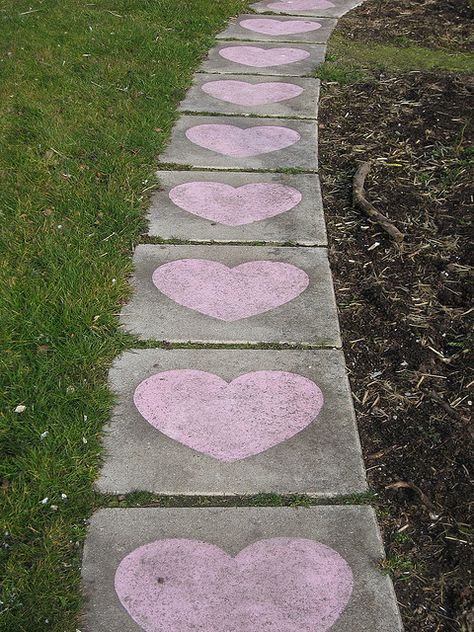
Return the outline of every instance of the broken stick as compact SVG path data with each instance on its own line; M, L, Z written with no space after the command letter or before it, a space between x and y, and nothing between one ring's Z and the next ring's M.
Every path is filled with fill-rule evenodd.
M373 221L377 223L397 242L401 242L404 238L404 234L399 231L395 226L366 199L364 186L366 178L372 166L371 160L363 163L357 170L354 176L353 183L353 204L363 210L369 217Z

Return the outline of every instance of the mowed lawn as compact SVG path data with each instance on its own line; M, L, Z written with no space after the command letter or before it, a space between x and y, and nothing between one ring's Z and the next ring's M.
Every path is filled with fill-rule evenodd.
M1 466L0 629L5 632L73 632L81 627L76 617L80 608L79 559L86 521L97 502L92 486L101 457L100 432L107 419L111 401L106 386L107 370L113 358L134 341L118 332L116 315L127 295L127 275L130 271L129 255L144 226L144 209L154 184L155 159L165 143L176 116L176 106L189 85L192 73L212 43L212 38L230 16L243 10L246 3L239 0L99 0L89 3L70 0L9 0L0 2L0 129L1 341Z

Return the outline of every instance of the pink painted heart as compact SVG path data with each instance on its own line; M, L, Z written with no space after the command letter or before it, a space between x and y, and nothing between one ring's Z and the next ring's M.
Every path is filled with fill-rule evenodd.
M275 2L271 2L267 4L268 8L279 10L300 10L305 11L330 8L336 6L329 0L283 0Z
M233 125L221 124L203 124L189 128L185 133L186 137L195 144L223 155L240 158L256 156L283 149L294 144L300 140L301 136L297 131L286 127L273 125L261 126L254 126L244 129Z
M284 82L265 82L254 84L242 81L230 80L219 80L206 83L202 85L202 90L206 93L215 98L228 102L244 106L256 106L275 103L287 100L293 98L302 94L303 88L295 84Z
M197 451L222 461L229 462L246 458L262 452L290 438L304 429L317 417L323 404L323 395L318 386L309 379L292 373L279 371L259 371L242 375L228 383L216 375L198 370L174 370L156 374L142 382L135 390L134 403L141 415L155 428L167 436Z
M243 45L245 46L232 46L223 48L219 50L219 55L230 61L249 66L258 67L270 67L293 63L308 58L311 53L301 48L277 47L279 48L264 49L259 47Z
M255 19L245 19L240 22L240 26L248 30L262 34L275 36L297 34L309 32L319 29L322 25L318 22L314 21L296 20L284 20L257 18Z
M161 265L153 274L153 284L166 296L180 305L217 319L229 322L235 321L266 312L287 303L299 295L308 287L309 278L305 271L287 263L267 261L252 261L230 268L219 262L197 259L182 259Z
M122 605L136 623L146 632L328 632L348 605L353 589L353 576L350 566L338 552L323 544L310 539L282 537L256 541L233 557L215 545L188 539L171 539L159 540L135 549L120 562L115 575L115 589Z
M227 184L216 182L189 182L170 189L169 196L172 202L184 210L200 217L229 226L239 226L270 218L290 210L301 201L302 196L299 191L291 187L277 183L257 183L234 187Z

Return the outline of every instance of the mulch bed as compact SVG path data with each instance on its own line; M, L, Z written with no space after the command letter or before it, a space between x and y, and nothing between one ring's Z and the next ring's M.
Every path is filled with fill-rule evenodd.
M472 347L473 285L472 211L473 153L470 109L474 88L472 79L465 76L414 72L399 76L387 76L349 86L330 83L323 86L320 114L320 161L326 216L330 239L330 253L346 353L370 485L379 497L379 518L407 632L467 631L474 628L472 577L473 472L474 432L471 422L474 380L469 370L469 357ZM351 203L352 178L358 166L366 160L374 161L366 182L366 197L406 235L401 247ZM376 3L372 2L356 11L355 22Z
M473 23L474 19L474 9L467 0L370 0L343 19L338 26L338 33L347 37L372 43L383 43L389 41L411 42L423 46L433 48L454 48L458 50L472 51L474 35Z

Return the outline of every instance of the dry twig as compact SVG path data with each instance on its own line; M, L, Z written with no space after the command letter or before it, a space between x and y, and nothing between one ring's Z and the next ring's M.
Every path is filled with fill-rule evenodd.
M441 514L438 513L435 507L429 498L418 486L413 483L404 481L398 481L388 485L384 489L410 489L415 492L418 496L421 502L429 512L429 515L432 520L438 520Z
M397 242L401 242L404 238L404 234L399 231L395 226L366 199L364 185L372 164L370 160L362 164L357 170L354 176L353 183L353 204L363 210L369 217L373 221L377 223Z

